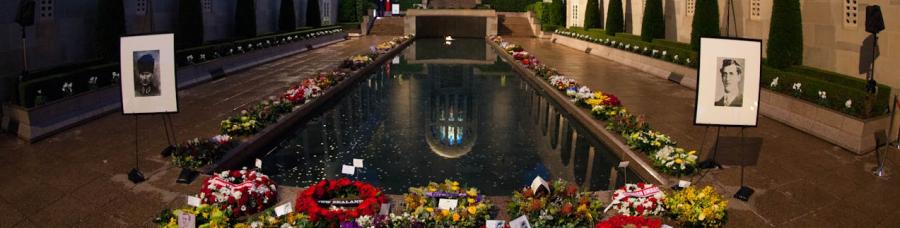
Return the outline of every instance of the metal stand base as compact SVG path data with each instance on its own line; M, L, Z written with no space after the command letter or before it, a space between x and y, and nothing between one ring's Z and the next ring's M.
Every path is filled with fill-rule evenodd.
M128 174L128 179L135 184L141 183L142 182L146 180L143 174L136 168L133 168Z
M873 169L873 174L878 177L883 177L887 175L887 173L884 167L875 167L877 168Z
M751 188L747 186L741 186L741 188L739 190L733 197L739 199L743 201L748 201L749 199L755 191Z

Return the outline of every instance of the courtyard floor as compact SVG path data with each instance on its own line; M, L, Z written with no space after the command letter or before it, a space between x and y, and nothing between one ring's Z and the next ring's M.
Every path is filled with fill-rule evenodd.
M166 144L159 116L138 116L140 144L140 166L148 181L134 186L125 176L134 164L134 117L113 113L33 144L27 144L7 134L0 136L0 174L0 219L0 227L152 227L151 221L161 209L185 206L184 195L197 193L201 180L185 186L174 182L180 170L158 154ZM888 165L892 175L886 178L876 178L868 171L875 166L875 154L856 156L834 145L762 116L757 128L746 128L745 135L764 138L758 165L745 168L746 184L757 190L749 202L730 199L728 227L843 227L854 226L877 227L900 227L900 178L895 177L900 163L896 150L889 150ZM507 38L512 42L520 44L543 61L593 88L616 94L632 112L646 114L653 127L673 137L684 147L697 149L705 142L705 150L711 147L715 131L692 125L693 115L694 91L627 66L543 40L520 38ZM179 141L195 137L207 137L217 134L219 120L234 113L235 109L282 90L288 84L316 71L332 68L349 55L366 52L370 46L391 38L370 36L342 42L275 61L179 92L181 111L173 116ZM739 167L727 167L693 179L696 185L715 185L725 196L731 196L740 186ZM722 135L737 135L737 129L726 129Z

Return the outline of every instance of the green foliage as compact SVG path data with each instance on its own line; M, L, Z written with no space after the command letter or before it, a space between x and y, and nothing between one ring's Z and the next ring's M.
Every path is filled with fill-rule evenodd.
M720 36L719 23L719 13L717 0L697 0L695 6L695 13L693 18L691 38L691 45L694 50L700 50L700 37L705 37Z
M483 0L481 3L491 5L496 11L501 12L525 12L530 4L540 2L540 0Z
M102 58L110 60L118 60L119 56L119 39L125 32L125 23L123 3L121 0L102 0L98 2L98 12L104 12L99 14L97 19L98 23L98 36L97 49Z
M179 6L176 37L176 46L183 47L190 47L200 45L203 43L203 19L201 10L201 4L200 0L179 0Z
M320 10L320 5L318 0L308 0L307 3L308 3L307 8L306 26L313 27L317 28L322 26L322 20Z
M798 65L802 64L803 56L803 37L800 4L798 0L780 0L774 2L767 51L767 58L768 64L777 68L785 68L794 65Z
M583 28L601 28L603 27L602 23L602 19L600 15L599 3L598 0L588 0L588 1L585 7L586 11L584 15L584 21Z
M642 21L642 25L641 36L642 40L649 42L655 39L660 39L665 38L665 30L666 30L662 7L662 0L647 0Z
M292 31L296 29L296 18L295 13L294 0L282 0L281 2L279 20L279 30L284 32L285 31ZM351 0L346 2L352 2Z
M553 0L549 8L549 14L550 18L548 24L560 26L565 26L565 10L564 3L560 0Z
M610 0L609 2L605 29L607 35L613 35L620 32L624 32L625 25L624 14L622 3L622 0Z
M867 98L868 94L865 90L865 80L823 70L802 66L789 67L785 69L779 69L763 65L760 82L762 87L804 100L862 119L884 115L889 113L890 87L882 84L878 85L878 93L873 103L869 103ZM826 92L826 99L820 99L818 91ZM801 87L799 91L792 88L795 83L800 83ZM847 108L844 103L851 99L851 107ZM778 82L774 87L772 81L778 77ZM872 110L867 110L868 106Z
M651 57L681 65L683 65L694 68L698 67L698 56L697 52L692 50L688 45L659 39L654 40L651 42L642 41L641 37L626 33L618 33L614 36L607 35L605 31L600 29L591 29L587 30L578 28L570 28L568 29L561 29L561 32L572 32L583 35L587 35L587 38L578 38L580 39L613 47L624 50L626 45L630 47L638 46L641 49L635 50L631 48L626 51ZM652 50L657 50L656 54ZM665 56L661 53L665 51ZM674 58L678 55L678 59ZM690 58L690 62L686 61Z
M253 0L238 0L237 4L235 17L236 35L239 37L251 37L257 35L256 20L255 4Z
M357 9L358 0L344 0L339 1L339 5L338 22L359 22L362 15L359 15Z
M411 8L414 8L413 4L421 4L422 1L420 0L394 0L396 1L390 1L393 3L398 4L400 5L400 9L404 11Z

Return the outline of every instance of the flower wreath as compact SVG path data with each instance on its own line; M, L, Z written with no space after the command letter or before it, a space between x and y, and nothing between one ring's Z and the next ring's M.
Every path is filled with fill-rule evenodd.
M298 195L295 206L296 211L307 214L311 222L316 222L323 219L329 222L341 222L353 219L365 215L374 215L380 208L381 204L388 201L380 190L369 184L364 182L342 178L335 180L324 180L314 185L309 187ZM323 208L322 205L330 205Z
M630 216L658 216L662 214L664 210L662 203L665 199L665 193L658 187L651 184L640 183L636 184L627 184L613 193L612 200L609 207L616 209L619 214Z
M224 171L208 178L204 181L200 191L201 202L217 206L224 210L230 210L233 217L239 217L248 214L252 214L264 210L275 203L277 195L276 184L265 175L252 170L238 170Z

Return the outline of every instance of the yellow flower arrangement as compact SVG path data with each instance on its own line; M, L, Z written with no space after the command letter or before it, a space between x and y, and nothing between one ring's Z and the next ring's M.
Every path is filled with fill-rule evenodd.
M671 217L686 226L693 227L723 227L727 220L727 210L728 202L709 185L700 190L693 187L689 187L675 193L665 199L664 204Z
M404 195L404 202L406 203L405 212L410 214L415 220L423 222L426 227L478 227L483 225L486 220L490 218L489 209L494 206L482 196L476 188L466 188L456 181L446 180L440 183L431 182L426 186L415 188L411 188L408 194ZM440 199L456 199L458 203L456 207L449 210L436 208Z

